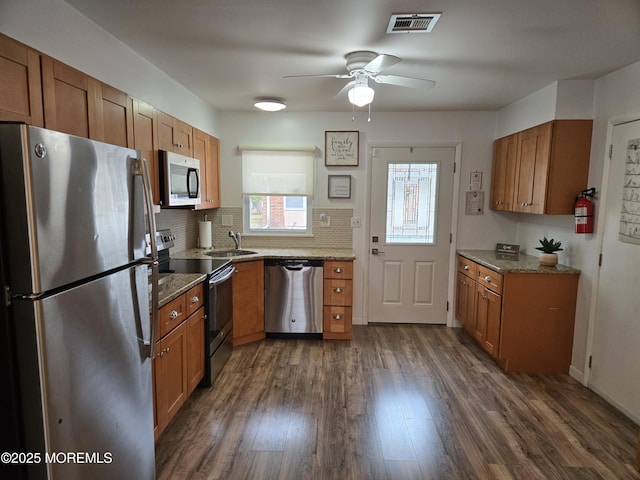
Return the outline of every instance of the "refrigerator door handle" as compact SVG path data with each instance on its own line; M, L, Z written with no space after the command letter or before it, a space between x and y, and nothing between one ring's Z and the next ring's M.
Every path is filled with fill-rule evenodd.
M158 303L159 273L157 245L155 236L156 228L155 216L153 209L153 202L150 177L147 160L142 157L142 173L147 214L149 233L151 248L151 258L143 262L151 266L152 273L151 278L152 279L151 286L152 290L151 301L150 332L150 340L144 344L148 358L154 359L157 336L158 310Z

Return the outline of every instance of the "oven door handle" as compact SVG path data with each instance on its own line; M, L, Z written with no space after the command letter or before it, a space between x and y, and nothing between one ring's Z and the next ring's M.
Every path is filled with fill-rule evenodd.
M226 281L232 277L236 270L236 268L232 266L227 270L221 273L219 276L215 276L210 279L210 285L218 285Z

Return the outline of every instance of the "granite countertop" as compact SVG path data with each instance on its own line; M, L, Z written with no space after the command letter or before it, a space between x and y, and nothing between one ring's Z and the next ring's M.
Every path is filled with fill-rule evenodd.
M271 249L244 247L241 249L256 252L255 254L227 257L236 262L270 258L314 259L350 261L355 259L355 255L352 249L324 248L293 248ZM180 259L201 258L212 258L206 253L217 250L194 248L171 255L172 258ZM220 259L225 257L216 257ZM228 249L222 249L223 251Z
M457 250L458 254L499 273L535 273L558 274L581 274L580 270L574 268L559 264L555 266L548 266L540 265L537 257L523 254L519 254L518 260L507 260L496 258L496 254L494 250Z
M161 273L159 279L158 302L158 307L160 308L198 284L206 280L207 276L206 274L188 274L166 273Z

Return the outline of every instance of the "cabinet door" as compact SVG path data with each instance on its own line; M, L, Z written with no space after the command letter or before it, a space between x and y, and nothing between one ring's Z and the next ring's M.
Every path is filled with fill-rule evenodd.
M520 132L518 142L518 164L516 174L516 190L513 211L528 213L536 213L540 214L545 212L546 194L549 167L551 144L552 123L547 123L542 125Z
M160 187L158 157L158 135L157 114L155 109L151 106L134 99L132 103L133 111L133 147L141 151L142 157L147 160L150 176L153 202L156 206L160 204Z
M501 296L479 284L476 284L476 302L475 300L476 316L475 337L483 348L494 357L498 356L500 333L501 311Z
M193 155L193 130L191 126L167 114L160 112L159 117L158 131L159 135L159 148L163 150L170 151L192 157Z
M490 208L494 210L505 211L511 211L513 207L513 201L514 185L517 156L517 147L518 135L514 134L494 141L494 147L492 177Z
M101 104L102 115L103 137L101 141L108 143L125 147L134 147L133 131L132 99L125 93L105 84L101 84Z
M189 395L194 390L204 375L204 331L205 319L204 308L201 308L189 317L186 323L187 347L187 368L188 390Z
M41 81L40 58L38 52L10 38L0 34L0 86L0 121L18 121L41 127L44 126Z
M236 271L232 278L233 318L233 342L234 346L265 338L264 317L264 261L250 261L235 263Z
M218 138L211 136L209 138L210 144L209 157L207 169L207 201L211 208L217 208L221 206L220 177L220 142Z
M186 352L187 348L186 333L186 322L184 322L156 344L157 348L155 362L155 376L156 380L155 389L157 397L157 406L158 428L159 434L164 430L170 421L184 403L188 395L187 369Z
M476 324L475 299L476 291L476 283L470 278L462 273L458 272L457 277L456 308L456 318L461 322L462 326L470 335L474 335Z
M41 56L44 109L44 124L46 128L82 137L100 140L102 136L101 126L101 86L99 82L85 74L47 56Z
M219 140L197 129L193 129L193 156L200 160L201 192L201 203L194 208L198 209L205 209L216 208L220 206L219 171Z
M193 156L193 130L192 126L175 118L174 121L174 131L173 133L174 143L178 148L178 152L187 156Z

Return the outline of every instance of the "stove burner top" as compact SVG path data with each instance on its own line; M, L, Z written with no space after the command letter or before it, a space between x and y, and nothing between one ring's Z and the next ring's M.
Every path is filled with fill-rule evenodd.
M227 259L213 258L191 259L178 259L170 258L166 267L161 269L161 271L169 273L195 273L212 274L230 264L231 260Z

